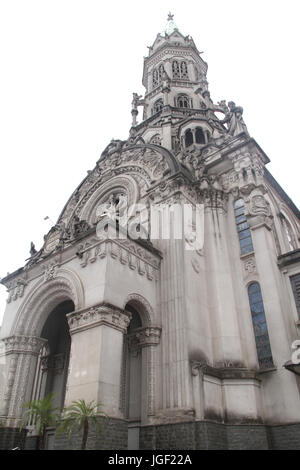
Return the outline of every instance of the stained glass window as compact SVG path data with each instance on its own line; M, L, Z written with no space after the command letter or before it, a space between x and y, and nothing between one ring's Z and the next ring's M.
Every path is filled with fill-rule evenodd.
M249 303L250 305L253 326L256 344L257 353L259 365L261 369L265 369L274 367L268 331L262 296L260 286L257 282L253 282L248 288Z
M245 208L243 199L238 199L234 204L235 217L241 252L242 255L253 251L253 245L252 240L251 233L245 214Z

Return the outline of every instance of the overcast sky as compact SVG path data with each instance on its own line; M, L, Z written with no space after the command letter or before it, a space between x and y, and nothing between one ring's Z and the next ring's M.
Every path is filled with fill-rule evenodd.
M44 220L45 215L55 222L70 195L89 170L93 168L102 151L112 138L126 139L130 128L132 92L145 93L141 81L144 56L148 54L147 48L164 29L168 12L172 12L179 30L186 35L191 35L208 66L208 79L212 98L216 102L222 99L232 100L244 108L244 118L250 133L271 159L268 168L286 192L298 206L300 201L299 160L299 87L300 83L299 50L299 0L225 0L153 1L53 0L0 0L0 132L1 182L0 186L1 216L0 277L21 267L28 256L31 240L39 248L52 223ZM6 297L5 287L0 286L0 325Z

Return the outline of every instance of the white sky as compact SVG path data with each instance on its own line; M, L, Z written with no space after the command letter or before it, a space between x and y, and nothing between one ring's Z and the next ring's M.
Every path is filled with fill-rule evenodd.
M299 88L300 82L299 49L299 0L199 0L179 1L111 0L107 2L95 0L0 0L0 190L1 212L0 277L22 266L29 255L30 242L34 241L37 249L41 247L44 234L51 228L51 222L42 220L47 215L55 222L70 195L89 170L93 168L102 151L112 138L126 139L130 128L132 92L145 93L141 82L143 61L158 32L164 29L169 9L175 15L174 19L181 33L191 35L208 66L208 78L212 98L216 102L221 99L232 100L244 108L244 118L250 133L271 159L268 168L296 205L300 203L299 176ZM4 286L0 286L0 324L5 305L6 294Z

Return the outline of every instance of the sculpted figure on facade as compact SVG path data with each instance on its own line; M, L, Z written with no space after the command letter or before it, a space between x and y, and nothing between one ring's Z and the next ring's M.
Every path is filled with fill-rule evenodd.
M221 121L223 124L227 124L227 129L228 133L232 136L235 136L243 132L247 133L248 134L247 128L245 124L242 116L243 114L243 108L239 106L236 106L235 102L230 101L228 104L229 111L226 114L225 118Z
M132 105L132 109L135 110L137 110L137 107L141 105L143 105L142 95L138 95L137 93L133 93Z
M270 216L271 214L270 206L263 195L258 194L254 194L250 199L250 203L249 212L252 215L259 215Z

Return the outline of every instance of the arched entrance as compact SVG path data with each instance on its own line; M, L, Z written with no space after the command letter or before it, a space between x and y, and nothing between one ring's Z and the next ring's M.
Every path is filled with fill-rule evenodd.
M64 405L69 363L71 340L66 315L74 310L74 303L69 299L58 304L49 314L45 322L41 332L41 336L45 341L41 349L37 359L37 365L34 380L31 400L39 400L50 394L54 394L53 407L63 409ZM46 438L46 448L51 449L53 444L54 436L54 430L48 430ZM35 426L29 426L29 432L32 436L36 434Z
M133 295L125 306L125 311L131 315L131 319L124 339L122 403L123 412L128 421L128 450L139 450L140 432L140 426L148 423L149 416L154 415L155 405L155 356L157 353L157 347L160 338L161 328L152 324L153 312L149 304L141 296Z
M142 321L139 313L132 305L127 304L125 308L130 313L132 317L125 336L124 347L124 362L123 369L125 372L125 407L124 411L125 416L128 420L128 450L139 449L139 430L141 422L141 405L142 383L142 350L139 343L137 334L142 329Z
M70 300L62 302L53 309L46 320L40 336L48 342L42 348L39 355L33 393L33 399L40 399L51 393L55 394L54 401L54 407L63 408L64 403L71 342L66 315L74 310L74 303Z

